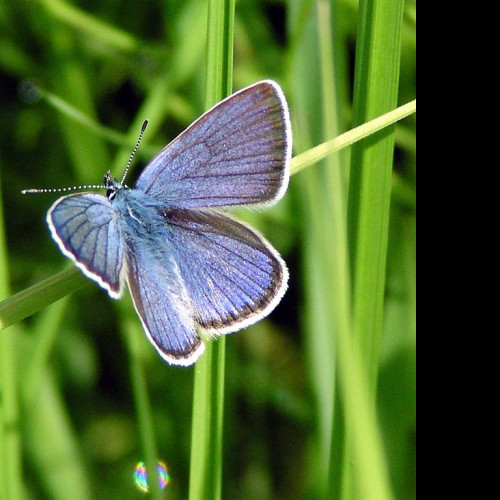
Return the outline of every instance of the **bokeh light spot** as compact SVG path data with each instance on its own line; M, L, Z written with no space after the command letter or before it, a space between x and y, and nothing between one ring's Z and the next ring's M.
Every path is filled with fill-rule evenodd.
M25 79L19 83L18 90L18 95L22 101L28 104L32 104L36 102L40 99L42 95L41 91L37 85L36 81L32 79Z
M138 489L144 492L149 492L149 488L146 467L145 463L141 461L136 464L134 472L134 480L136 485ZM165 462L159 461L156 468L158 476L159 485L161 489L165 489L169 485L170 481L170 476Z

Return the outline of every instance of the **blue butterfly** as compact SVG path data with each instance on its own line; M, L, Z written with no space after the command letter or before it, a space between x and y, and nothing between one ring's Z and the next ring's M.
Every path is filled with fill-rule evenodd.
M232 95L204 114L149 162L140 175L133 189L114 179L108 171L104 179L105 196L95 193L72 194L58 199L48 211L47 220L52 236L64 254L72 260L84 274L99 284L115 299L121 297L127 282L134 304L147 336L162 357L170 364L187 366L195 362L205 349L198 330L213 336L235 332L254 323L269 314L280 301L287 287L288 271L278 252L258 232L221 211L219 207L271 205L282 198L288 186L292 141L288 109L282 90L273 81L262 81Z

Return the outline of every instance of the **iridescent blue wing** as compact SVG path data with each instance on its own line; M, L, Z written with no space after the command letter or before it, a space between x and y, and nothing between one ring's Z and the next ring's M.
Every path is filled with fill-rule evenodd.
M168 363L173 364L187 366L195 362L204 350L204 345L196 332L191 305L187 292L179 275L177 265L173 259L158 259L152 258L150 253L142 248L140 241L130 242L127 254L128 267L127 276L128 284L136 310L140 318L147 336L159 353Z
M182 208L191 208L239 205L271 204L279 200L285 193L289 178L289 164L291 156L291 135L289 115L285 98L279 86L272 81L263 81L234 94L217 105L202 116L151 160L139 177L135 187L167 205Z
M175 209L164 212L164 217L171 228L172 250L179 267L179 271L192 304L195 319L198 324L210 333L231 333L254 323L269 314L279 302L286 290L288 279L288 271L277 251L256 231L229 217L213 210L184 210Z
M122 296L123 288L122 272L124 261L124 243L116 214L107 198L99 194L89 193L72 195L61 198L54 203L47 214L47 221L53 238L57 243L64 254L76 263L85 275L97 282L100 286L106 289L111 297L116 298Z

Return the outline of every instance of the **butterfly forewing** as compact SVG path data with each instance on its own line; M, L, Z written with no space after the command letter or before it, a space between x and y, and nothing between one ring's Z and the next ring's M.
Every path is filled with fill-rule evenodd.
M124 258L124 244L117 215L110 202L106 197L93 193L71 195L61 198L54 203L47 215L47 221L53 237L64 254L73 260L80 269L89 277L101 285L114 299L122 295L122 274Z
M287 188L289 177L288 165L291 154L291 135L287 105L280 88L273 82L264 81L234 94L207 112L150 161L138 179L136 188L169 205L181 208L191 208L242 205L271 204L281 198Z

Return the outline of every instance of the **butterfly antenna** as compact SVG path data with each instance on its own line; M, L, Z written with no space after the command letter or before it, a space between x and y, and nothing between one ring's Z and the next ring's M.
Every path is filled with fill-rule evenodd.
M55 193L60 193L77 190L86 189L93 189L91 190L100 189L105 189L105 185L82 185L78 186L59 188L55 188L43 189L33 188L22 190L21 193L25 195L28 194Z
M82 185L78 186L59 188L51 188L45 189L33 188L22 190L21 193L25 195L28 194L56 193L61 193L78 190L85 189L106 189L106 186L102 185ZM149 121L146 119L143 124L141 130L139 137L135 146L131 154L121 181L122 185L123 184L131 164L133 158L139 146Z
M121 180L121 184L123 184L127 175L133 158L138 149L144 133L149 122L148 118L143 123L137 142L131 154L125 169L125 171L123 175Z

